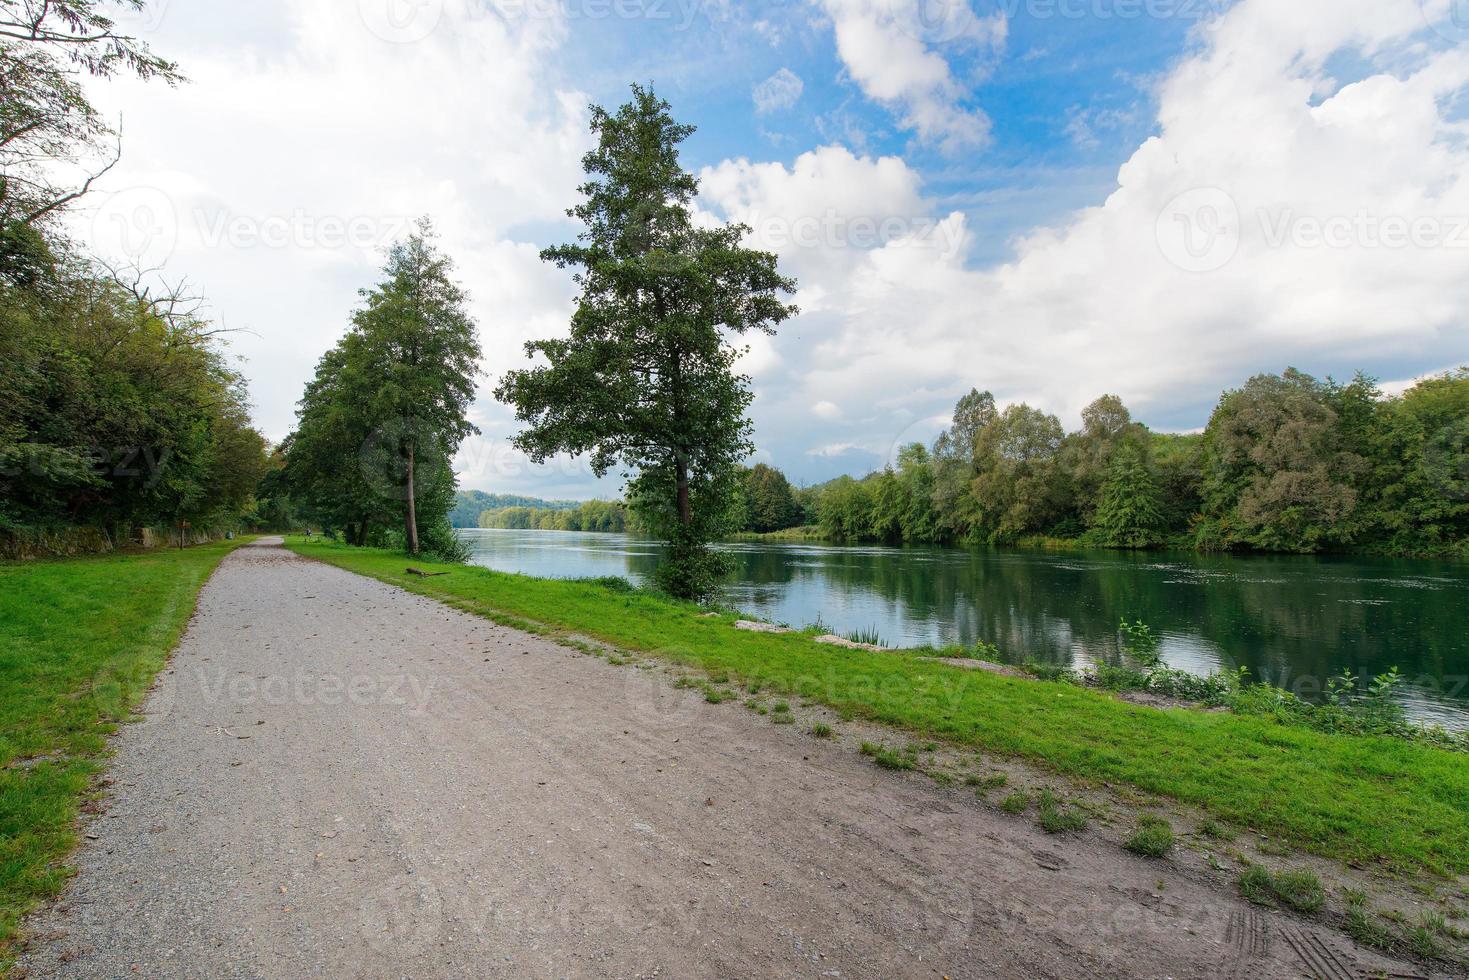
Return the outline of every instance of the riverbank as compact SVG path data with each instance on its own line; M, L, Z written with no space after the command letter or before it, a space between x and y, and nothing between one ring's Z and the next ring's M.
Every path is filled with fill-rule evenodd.
M76 844L76 819L91 797L108 748L108 738L141 702L189 619L200 588L224 556L245 541L241 539L191 547L68 559L0 562L0 972L14 954L13 944L21 917L40 902L58 893L69 877L63 862Z
M1236 827L1254 830L1302 851L1397 873L1455 875L1469 872L1469 769L1463 755L1393 738L1330 735L1270 719L1188 709L1162 710L1129 704L1101 692L952 666L900 654L831 648L800 634L761 634L734 630L734 615L706 613L611 583L541 580L474 567L416 564L451 574L427 579L407 574L401 554L289 539L296 552L398 585L506 624L571 641L582 636L706 671L713 682L757 686L828 706L843 715L893 726L923 737L1023 759L1084 783L1118 783L1199 808Z

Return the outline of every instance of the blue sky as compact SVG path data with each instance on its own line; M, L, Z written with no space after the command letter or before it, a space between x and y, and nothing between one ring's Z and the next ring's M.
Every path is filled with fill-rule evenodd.
M741 366L753 378L757 454L805 483L883 465L904 441L931 439L971 385L1047 409L1072 426L1087 401L1115 392L1149 425L1172 431L1200 428L1222 389L1287 366L1344 377L1361 368L1394 386L1469 361L1469 111L1469 33L1446 0L794 0L769 5L697 0L269 0L154 3L134 28L192 78L178 91L131 83L108 86L98 101L124 119L124 161L76 217L77 233L104 254L192 280L228 327L266 435L282 438L317 357L344 331L359 288L372 282L384 248L420 214L432 215L473 299L486 357L474 418L484 435L467 443L457 465L465 487L561 497L616 494L575 459L534 467L508 447L514 418L489 395L496 377L523 362L524 341L564 332L573 294L567 275L538 261L538 249L575 233L563 212L574 201L589 102L619 103L631 82L650 82L698 132L685 146L685 165L702 179L701 210L712 220L743 220L799 281L801 314L771 339L756 338Z

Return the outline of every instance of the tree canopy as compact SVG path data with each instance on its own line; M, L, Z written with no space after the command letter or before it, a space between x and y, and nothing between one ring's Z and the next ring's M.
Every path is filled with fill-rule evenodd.
M749 228L738 224L710 227L693 222L692 205L698 182L679 164L678 147L694 130L673 120L669 105L649 90L634 85L632 99L613 113L593 105L590 124L598 145L582 159L589 179L579 188L583 201L567 212L585 226L576 242L543 250L542 259L572 270L580 292L567 337L528 342L526 353L547 363L507 373L495 393L514 407L523 427L514 442L536 462L558 453L587 454L598 476L618 466L628 480L628 497L650 529L669 540L668 558L659 569L660 583L674 594L693 598L708 594L723 568L706 544L729 527L739 464L753 449L746 412L751 396L747 379L733 370L739 351L729 338L752 330L768 332L796 311L779 297L794 290L794 282L778 273L775 256L740 245Z

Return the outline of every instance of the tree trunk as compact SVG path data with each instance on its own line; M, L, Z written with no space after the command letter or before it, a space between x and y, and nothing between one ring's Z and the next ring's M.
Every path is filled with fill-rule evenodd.
M419 540L416 519L416 507L414 477L415 457L413 444L409 442L407 446L406 475L407 504L406 513L406 529L408 549L410 553L416 557L419 553Z
M355 543L359 546L364 546L367 544L369 521L365 518L357 525L357 537Z
M688 471L681 457L676 462L676 483L677 505L680 524L686 527L692 523L689 481Z

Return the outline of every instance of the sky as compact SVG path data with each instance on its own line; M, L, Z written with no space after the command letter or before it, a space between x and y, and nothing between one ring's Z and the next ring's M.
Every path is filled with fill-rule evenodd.
M1362 369L1390 389L1469 361L1469 2L1461 0L466 0L163 0L121 22L189 76L179 88L117 80L95 88L96 102L121 125L123 159L71 217L76 235L106 257L199 290L248 378L258 427L273 441L290 432L300 391L382 266L384 248L428 214L470 295L485 355L472 437L455 462L463 488L576 499L617 494L616 478L597 480L582 459L533 465L510 446L514 413L491 396L496 378L525 362L526 340L565 334L574 293L568 273L538 260L540 248L570 239L590 104L619 105L633 82L650 84L696 132L683 146L684 167L699 176L702 219L741 222L799 283L799 314L771 337L751 336L739 366L752 378L756 456L804 484L884 466L906 442L932 440L971 386L1046 409L1073 427L1088 401L1114 392L1148 425L1171 432L1201 429L1221 391L1286 366L1343 379Z

